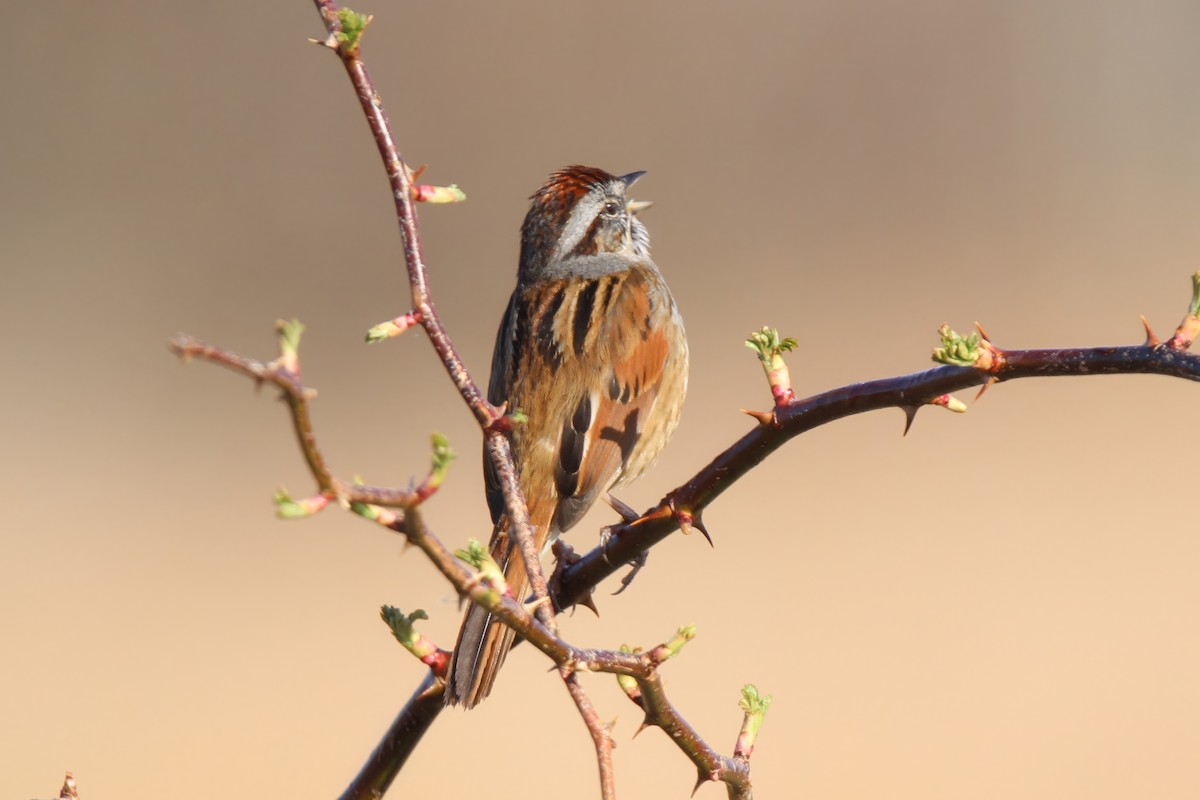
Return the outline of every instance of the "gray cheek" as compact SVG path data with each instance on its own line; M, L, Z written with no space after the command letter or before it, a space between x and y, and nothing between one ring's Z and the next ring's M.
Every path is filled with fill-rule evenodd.
M560 261L575 249L588 231L598 210L596 202L584 197L574 208L563 229L554 251L552 261Z

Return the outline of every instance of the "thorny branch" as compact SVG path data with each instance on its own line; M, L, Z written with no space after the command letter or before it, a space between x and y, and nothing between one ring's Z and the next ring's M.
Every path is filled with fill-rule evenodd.
M461 595L483 606L554 661L594 740L605 799L615 797L611 759L612 741L577 678L577 672L608 672L636 682L646 715L646 724L662 727L691 759L704 779L725 781L730 798L751 798L749 760L721 756L703 740L668 701L657 670L683 643L661 645L646 653L576 648L541 623L529 608L544 609L545 604L534 603L530 608L508 593L499 570L473 572L430 531L419 509L444 477L445 465L435 446L434 465L428 478L414 491L402 492L345 484L326 471L318 453L308 405L313 393L299 378L298 323L278 323L277 328L284 356L268 363L249 359L181 334L170 340L170 349L184 359L201 358L226 367L259 382L269 382L282 390L308 464L320 464L321 474L313 473L319 485L337 491L336 499L319 495L323 502L281 500L281 513L286 516L302 516L322 510L331 498L349 506L352 511L406 537L408 543L419 548ZM402 713L343 798L367 797L387 786L437 713L433 688L425 682ZM439 679L444 677L445 658L422 657ZM394 733L400 728L411 732L411 740Z
M893 407L911 409L938 403L951 392L1017 378L1109 374L1159 374L1200 381L1200 356L1186 352L1191 330L1200 326L1192 309L1174 336L1165 344L1149 333L1146 344L1133 346L1002 351L984 337L963 352L965 361L979 366L943 366L918 373L846 386L807 398L778 403L771 412L754 412L761 423L639 518L611 527L604 543L562 569L557 588L557 606L563 609L587 597L595 585L679 528L682 519L699 526L702 511L734 482L791 438L828 422L867 411ZM631 676L640 668L608 651L577 650L559 639L511 597L490 601L473 576L426 529L415 512L437 471L412 492L345 484L329 473L317 447L307 403L313 394L300 379L294 337L286 324L279 325L283 356L272 362L254 361L180 334L171 341L171 349L184 358L199 357L280 388L288 402L299 442L325 500L339 498L359 513L409 536L461 592L484 604L558 664ZM428 680L404 709L342 800L366 796L389 783L441 708L440 692L428 690ZM646 710L648 723L663 728L693 760L705 780L725 780L733 797L745 797L730 781L746 778L745 792L749 793L749 772L728 771L727 760L709 747L667 701L657 674L657 663L652 659L636 679L636 701ZM585 713L584 717L596 740L603 779L607 762L600 749L602 741ZM407 516L390 512L387 508L409 509ZM578 686L567 683L574 698ZM1200 296L1200 272L1195 281Z
M361 36L371 19L341 9L327 0L314 0L329 33L321 43L338 53L355 88L387 171L402 235L413 309L372 331L371 338L384 338L419 323L485 434L488 454L502 476L507 507L527 566L536 600L529 609L462 565L426 527L417 508L439 485L445 469L437 464L422 486L408 492L341 482L328 469L316 444L307 404L312 393L301 382L296 347L300 326L280 325L282 356L269 364L251 360L180 335L170 347L183 357L201 357L280 388L289 403L294 429L320 493L304 501L278 497L281 516L313 514L335 500L393 530L420 547L461 594L484 606L554 660L595 742L604 798L614 797L610 738L578 681L578 671L614 672L629 695L646 712L645 724L663 728L697 766L700 781L723 780L731 797L750 798L749 757L768 702L749 687L742 692L745 718L733 758L723 757L710 748L667 701L657 669L678 648L666 643L645 654L577 649L556 636L553 615L508 446L504 410L487 403L457 354L430 298L414 202L462 199L456 187L414 186L415 173L402 161L381 102L359 54ZM1011 351L997 349L986 336L947 338L941 359L952 366L840 388L796 401L781 354L795 344L775 334L750 344L758 350L776 402L770 412L748 412L761 423L643 515L612 527L602 545L561 569L555 606L562 609L586 600L595 585L677 529L704 529L701 512L736 480L793 437L835 419L884 407L902 407L911 420L917 409L929 403L962 410L950 392L1019 378L1064 375L1151 373L1200 380L1200 357L1185 352L1200 330L1200 277L1197 273L1192 307L1173 337L1163 344L1147 327L1147 342L1140 346ZM444 672L445 659L430 659L431 671L342 798L380 797L441 708L439 667Z
M602 721L578 680L578 673L571 669L560 668L560 673L593 739L597 755L602 800L616 800L615 777L612 759L613 741L608 728Z
M1200 381L1200 356L1186 352L1178 345L1151 343L1133 346L1002 351L1003 361L987 370L965 366L943 366L917 373L850 385L775 407L772 411L753 414L761 423L716 457L687 482L672 491L637 519L611 526L602 544L561 570L557 584L557 602L563 609L586 598L594 586L680 528L680 511L696 525L704 509L734 483L792 438L827 423L860 413L894 407L913 411L955 391L1023 378L1123 374L1156 374Z

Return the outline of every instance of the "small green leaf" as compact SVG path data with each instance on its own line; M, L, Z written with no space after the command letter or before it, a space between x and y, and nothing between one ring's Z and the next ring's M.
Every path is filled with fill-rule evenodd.
M416 632L414 623L419 620L427 620L429 615L422 609L418 609L406 616L400 609L385 604L381 609L381 617L391 630L396 639L407 648L412 648L416 639L420 635Z
M695 624L683 625L678 629L674 638L666 644L671 656L677 655L681 650L685 644L695 638L697 634L697 627Z
M746 684L741 691L742 696L739 702L739 707L748 714L752 714L765 715L772 701L772 695L762 696L757 688L752 684Z
M490 559L490 554L487 548L477 539L472 538L468 542L468 547L455 551L455 556L478 570L482 568L485 562Z
M795 350L799 342L794 338L789 337L781 339L778 329L763 326L760 330L751 333L749 337L745 342L745 346L755 351L761 361L765 364L769 364L783 353Z
M974 366L978 358L981 336L976 332L964 337L945 324L939 327L938 332L942 340L942 346L934 349L932 357L935 362L957 366Z
M451 450L447 439L444 435L434 432L431 437L433 456L432 467L433 477L437 484L441 483L445 476L451 462L456 458L456 454Z
M298 355L298 349L301 337L305 327L298 319L290 320L277 320L275 326L281 354L285 361L294 362Z
M376 343L387 340L393 336L393 332L396 328L395 324L390 321L371 327L366 334L365 339L366 343Z
M371 20L369 15L361 14L347 8L342 8L337 10L337 15L341 30L337 35L338 42L349 52L353 53L359 49L362 36Z
M275 494L273 500L276 510L277 516L282 519L296 519L309 516L310 512L300 503L294 500L285 489L281 487Z

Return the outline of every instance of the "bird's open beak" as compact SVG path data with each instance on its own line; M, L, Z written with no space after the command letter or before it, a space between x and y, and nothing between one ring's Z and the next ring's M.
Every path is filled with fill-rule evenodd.
M653 205L653 201L638 201L630 199L627 203L626 210L631 215L635 215L639 212ZM635 171L619 177L618 179L625 184L626 191L640 178L647 173L644 171Z

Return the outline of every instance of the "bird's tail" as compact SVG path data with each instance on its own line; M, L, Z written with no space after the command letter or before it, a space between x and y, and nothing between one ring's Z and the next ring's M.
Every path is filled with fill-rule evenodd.
M472 708L489 695L499 670L515 640L515 632L497 619L483 607L472 603L466 612L447 673L446 704ZM524 599L528 586L528 577L524 561L505 529L493 536L492 556L502 568L512 596L520 601Z

